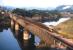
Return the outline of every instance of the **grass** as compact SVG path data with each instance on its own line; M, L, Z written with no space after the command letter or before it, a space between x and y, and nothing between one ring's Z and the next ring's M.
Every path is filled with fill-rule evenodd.
M65 37L72 39L73 39L73 18L71 18L71 19L62 23L61 23L58 25L56 27L59 33Z

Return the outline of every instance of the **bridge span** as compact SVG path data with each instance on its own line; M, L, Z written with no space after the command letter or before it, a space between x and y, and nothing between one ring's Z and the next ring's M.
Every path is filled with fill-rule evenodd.
M28 36L29 38L29 32L31 32L35 35L39 36L46 44L51 45L53 43L53 44L56 43L56 40L60 42L61 43L62 43L71 48L73 48L73 42L69 41L68 39L61 36L62 35L57 34L58 32L53 29L51 29L40 23L36 23L36 22L29 18L23 17L19 15L13 14L9 14L9 15L12 21L13 20L14 21L23 27L24 27L25 30L26 28L26 34L27 32L26 36L24 32L24 37L23 38L27 40L28 38L29 40ZM53 38L53 42L51 42L49 41L52 40L48 38ZM19 27L17 24L16 29L20 29L17 27Z

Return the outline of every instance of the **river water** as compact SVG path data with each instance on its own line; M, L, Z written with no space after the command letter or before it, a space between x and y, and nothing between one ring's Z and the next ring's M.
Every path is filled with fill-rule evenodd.
M57 21L46 22L42 23L47 26L51 25L56 26L61 23L66 21L70 19L69 17L67 18L61 18Z
M14 37L10 29L8 27L8 30L4 30L4 28L2 32L0 32L0 50L20 50L20 48L17 41Z
M0 50L22 50L23 49L23 50L30 50L30 47L28 47L27 49L24 48L24 46L26 46L26 41L23 43L23 40L21 40L20 38L17 38L14 36L15 33L13 34L12 30L11 30L10 26L7 25L7 26L5 25L6 22L4 22L3 24L0 23ZM39 45L40 40L39 37L35 36L34 42L29 45L33 47L31 47L31 50L34 50L35 47L35 45ZM57 23L53 21L53 22L45 22L45 23L42 23L48 26L50 24L50 25L53 25L54 24L55 27L55 24L54 23ZM64 18L59 19L59 21L66 21L66 19L68 20L69 18L66 18L66 19ZM57 22L59 24L60 22L57 21ZM55 50L55 49L51 49L51 50ZM17 40L17 39L20 39L20 40ZM35 49L38 50L38 49ZM48 23L50 23L48 24ZM56 25L58 25L56 24ZM33 43L35 43L33 44ZM21 48L23 48L21 49ZM39 49L39 50L41 50ZM64 19L65 19L65 20ZM21 36L22 37L22 36ZM30 40L31 41L31 40ZM21 46L22 46L22 47ZM33 49L32 48L33 48ZM45 50L45 49L44 49Z

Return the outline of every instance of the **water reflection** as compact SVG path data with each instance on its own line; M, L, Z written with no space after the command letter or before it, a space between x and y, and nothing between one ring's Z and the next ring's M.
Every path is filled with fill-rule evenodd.
M3 32L3 30L8 30L8 26L1 24L0 25L0 32Z
M16 39L14 38L12 33L10 29L7 27L3 25L0 25L0 50L21 50Z

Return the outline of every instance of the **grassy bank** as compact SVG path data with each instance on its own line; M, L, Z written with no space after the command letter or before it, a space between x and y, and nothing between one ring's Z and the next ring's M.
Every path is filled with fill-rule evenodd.
M56 27L59 33L65 37L72 39L73 39L73 18L72 18L68 20L62 23L61 23L58 25Z

